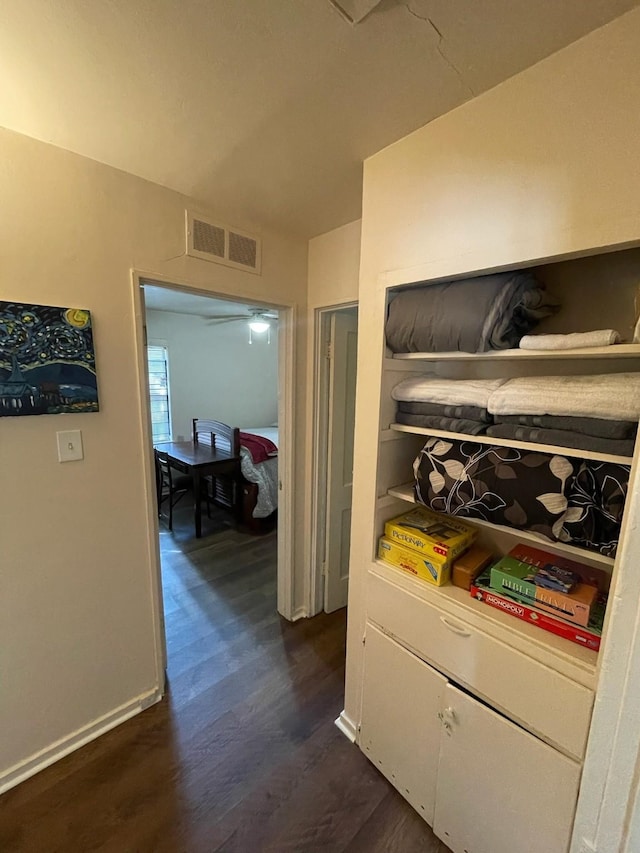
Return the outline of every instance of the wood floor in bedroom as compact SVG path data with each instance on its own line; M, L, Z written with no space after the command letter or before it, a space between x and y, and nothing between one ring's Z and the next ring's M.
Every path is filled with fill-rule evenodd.
M234 531L221 513L207 522L202 540L192 539L191 517L185 507L178 512L174 536L161 530L168 653L168 692L163 701L0 797L0 849L5 853L84 853L91 850L118 853L309 853L446 853L447 848L333 723L342 708L346 615L344 611L290 624L276 614L276 534L256 537Z

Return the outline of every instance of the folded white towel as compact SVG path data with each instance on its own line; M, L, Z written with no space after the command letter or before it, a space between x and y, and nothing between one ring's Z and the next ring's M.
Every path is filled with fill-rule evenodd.
M603 374L602 375L537 377L521 377L509 380L491 395L488 406L489 412L496 415L514 414L572 416L631 421L640 420L640 373Z
M394 387L392 391L392 398L397 401L410 402L430 402L448 405L466 405L486 408L491 394L504 383L507 379L487 380L457 380L447 379L430 375L425 375L404 380Z
M620 336L617 331L609 329L578 333L541 335L524 335L520 341L519 348L530 350L558 350L609 346L620 342Z

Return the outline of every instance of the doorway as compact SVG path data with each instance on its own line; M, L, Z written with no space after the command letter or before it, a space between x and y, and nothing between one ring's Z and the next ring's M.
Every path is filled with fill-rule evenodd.
M346 606L348 593L353 461L354 444L358 317L357 305L351 305L316 310L316 319L314 430L314 512L312 556L312 593L311 612L332 612Z
M184 285L134 274L134 284L143 423L145 435L150 548L152 562L155 566L154 597L157 603L158 654L166 666L166 636L162 592L159 535L167 532L166 524L157 518L153 444L152 416L149 404L149 371L146 343L158 344L157 336L145 339L146 317L145 288L161 292L168 298L197 300L197 310L190 308L191 319L214 329L238 328L243 344L262 364L264 354L268 352L274 364L272 411L264 411L259 424L250 417L246 408L238 413L237 427L260 427L268 422L272 430L276 422L279 436L276 479L277 509L274 531L270 536L262 537L235 531L230 523L226 524L226 532L215 546L221 555L227 549L227 561L245 551L248 558L263 564L269 561L275 566L273 612L291 620L294 608L292 597L292 565L293 535L291 486L293 481L292 434L293 390L293 305L259 303L221 294L214 294ZM202 557L195 554L208 531L213 532L204 506L202 514L202 539L195 539L193 524L193 498L186 497L182 510L182 534L189 529L188 540L172 551L181 553L176 559L183 559L185 552L191 552L190 560L195 563ZM191 439L191 418L208 416L216 419L216 412L197 405L178 426L168 425L177 441ZM231 381L239 359L227 358L222 365L230 392L242 400L246 395L238 384ZM270 326L265 337L248 326L251 312L259 309L269 315ZM168 358L168 376L175 396L176 381L182 379L172 368L172 343L165 341ZM188 382L204 401L207 396L207 388L192 371L187 373ZM241 317L233 321L219 316L224 313L247 314L247 323ZM180 501L175 508L180 513ZM231 361L235 369L228 369Z

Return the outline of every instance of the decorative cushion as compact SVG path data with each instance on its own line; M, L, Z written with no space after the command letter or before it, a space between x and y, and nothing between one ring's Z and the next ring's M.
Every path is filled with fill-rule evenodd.
M477 518L518 529L531 530L554 541L562 536L564 519L568 508L568 495L580 463L563 456L468 441L453 441L434 438L428 440L414 463L417 499L433 510L460 517Z
M615 556L619 537L630 472L630 467L621 464L587 460L581 463L568 495L569 507L563 519L562 529L559 538L564 541L599 552L608 556Z

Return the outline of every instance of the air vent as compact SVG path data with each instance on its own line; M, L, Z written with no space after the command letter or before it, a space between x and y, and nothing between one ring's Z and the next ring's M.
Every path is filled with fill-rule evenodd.
M229 260L248 266L255 268L257 259L257 241L253 238L239 234L233 231L229 231Z
M193 248L197 251L213 255L218 258L225 258L225 229L211 224L198 219L193 219Z
M261 242L257 237L207 220L199 215L186 210L187 250L187 255L237 268L250 272L259 274L261 265Z

